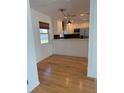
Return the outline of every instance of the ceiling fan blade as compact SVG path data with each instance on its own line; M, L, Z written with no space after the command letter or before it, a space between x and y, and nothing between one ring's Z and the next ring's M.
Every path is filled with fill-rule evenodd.
M71 15L71 17L76 17L76 15Z
M82 14L89 15L89 12L86 12Z

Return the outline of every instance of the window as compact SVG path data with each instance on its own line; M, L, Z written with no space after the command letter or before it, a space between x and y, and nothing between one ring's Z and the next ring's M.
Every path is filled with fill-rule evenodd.
M49 37L48 33L48 29L40 29L40 36L41 44L45 44L48 43L49 38L48 35Z
M41 45L42 44L47 44L49 41L49 32L48 34L49 28L49 24L48 23L40 22L39 21L40 34Z

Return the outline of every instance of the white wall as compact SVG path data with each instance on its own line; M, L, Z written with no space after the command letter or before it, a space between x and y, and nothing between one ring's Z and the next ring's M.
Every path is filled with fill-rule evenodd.
M52 21L50 17L42 13L39 13L39 12L32 9L31 8L32 21L34 36L35 42L36 56L37 62L38 62L51 55L52 55L52 37L53 39L52 30ZM49 44L43 45L41 45L40 40L39 25L39 21L46 22L50 24L50 28L49 33L50 37Z
M31 17L29 4L29 0L28 1L28 6L27 10L28 8L27 14L28 12L27 17L27 35L28 33L27 40L27 74L28 84L27 89L28 93L32 91L39 83L38 78L37 68L36 61L36 54L34 44L34 39L32 27L31 21Z
M96 9L97 4L96 6L97 2L96 0L91 0L90 5L90 23L89 38L89 49L88 64L88 76L91 77L97 78L97 7Z
M88 39L61 39L63 40L59 39L58 40L54 40L53 47L54 45L53 51L54 49L54 54L65 55L73 56L84 57L88 57Z

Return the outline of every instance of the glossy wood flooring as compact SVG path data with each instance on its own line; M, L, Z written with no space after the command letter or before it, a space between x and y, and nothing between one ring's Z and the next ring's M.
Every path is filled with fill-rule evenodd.
M34 93L96 93L96 80L94 79L88 78L86 77L87 71L87 60L86 58L74 57L66 56L54 55L52 56L51 56L39 63L38 64L38 69L40 84L36 89L31 92Z

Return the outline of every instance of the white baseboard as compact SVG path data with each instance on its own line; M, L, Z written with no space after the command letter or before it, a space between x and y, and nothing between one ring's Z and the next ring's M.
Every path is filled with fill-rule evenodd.
M34 89L40 85L40 84L39 80L38 82L30 92L27 93L31 93Z

